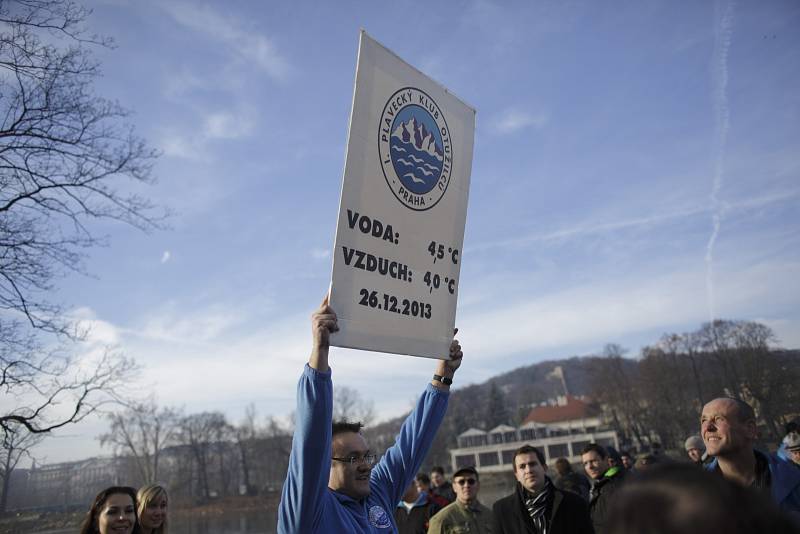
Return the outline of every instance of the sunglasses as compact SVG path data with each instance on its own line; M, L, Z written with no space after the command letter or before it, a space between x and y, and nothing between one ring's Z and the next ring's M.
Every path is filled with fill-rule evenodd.
M473 485L477 482L477 480L473 478L464 478L454 481L457 485L461 486L468 485L472 486Z

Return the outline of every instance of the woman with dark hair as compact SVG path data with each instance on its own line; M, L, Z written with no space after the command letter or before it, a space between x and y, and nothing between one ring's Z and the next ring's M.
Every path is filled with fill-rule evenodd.
M80 530L80 534L141 534L136 514L136 490L130 487L120 486L112 486L98 493L91 507L87 513Z
M140 488L137 494L137 512L142 534L167 534L168 530L167 511L168 501L166 489L162 486L154 484Z

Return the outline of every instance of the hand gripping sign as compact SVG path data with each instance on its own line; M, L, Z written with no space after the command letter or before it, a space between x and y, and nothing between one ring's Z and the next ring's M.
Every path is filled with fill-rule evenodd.
M337 312L340 330L330 341L337 346L445 359L453 337L474 138L475 111L451 93L395 55L362 31L333 260L331 306Z

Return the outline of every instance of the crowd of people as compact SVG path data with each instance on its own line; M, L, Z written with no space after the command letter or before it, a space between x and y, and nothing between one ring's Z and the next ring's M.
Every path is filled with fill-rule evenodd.
M297 388L297 426L293 439L289 465L278 512L279 534L321 533L478 534L559 534L696 533L714 530L729 533L774 532L799 532L800 524L800 438L790 432L777 455L768 454L756 449L756 417L751 407L740 399L718 398L706 403L700 415L700 435L686 439L686 462L668 461L658 445L638 457L593 443L583 449L581 458L586 477L576 472L565 458L555 461L556 478L551 481L543 452L528 444L515 451L513 458L514 492L496 501L491 509L480 502L480 474L474 466L463 466L453 473L451 483L444 478L444 470L437 466L429 476L419 471L447 409L450 386L464 356L458 341L454 339L447 359L437 360L435 374L404 423L394 444L379 458L369 447L358 423L332 421L333 388L329 360L330 337L338 331L337 315L326 299L312 315L312 351Z
M298 383L296 421L287 473L278 510L277 532L281 534L461 534L626 534L631 533L696 534L714 531L729 533L800 533L800 432L791 425L776 455L756 449L757 428L754 409L740 399L724 397L712 400L701 408L699 434L686 438L684 461L669 459L655 443L647 453L638 455L590 442L580 453L584 474L577 472L566 458L558 458L553 465L555 476L551 479L543 452L532 445L521 446L513 455L514 490L490 508L480 502L480 474L474 465L459 467L448 482L443 467L435 467L427 474L419 471L447 410L450 386L464 356L459 342L454 339L446 359L436 360L435 371L392 446L380 457L371 450L362 432L361 422L333 421L333 386L329 357L330 338L338 329L337 316L326 299L312 315L312 352ZM81 528L81 534L167 534L167 492L162 486L147 486L137 491L129 487L111 487L98 494Z
M158 485L147 485L137 490L132 487L124 486L112 486L101 491L95 498L80 528L80 534L168 534L167 508L168 504L167 490L162 486Z

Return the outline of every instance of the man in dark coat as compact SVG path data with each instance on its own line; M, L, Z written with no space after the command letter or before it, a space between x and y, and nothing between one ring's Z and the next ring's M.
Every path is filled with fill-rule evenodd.
M603 447L595 443L590 443L583 449L581 457L587 475L591 478L593 483L590 493L589 509L592 523L596 534L604 534L608 514L614 494L623 483L625 472L620 466L610 467L607 460L608 455Z
M536 448L526 444L516 451L513 459L514 473L518 482L514 493L497 501L493 508L494 523L493 534L593 534L593 530L586 503L575 494L563 491L555 487L545 473L546 468L544 455Z

